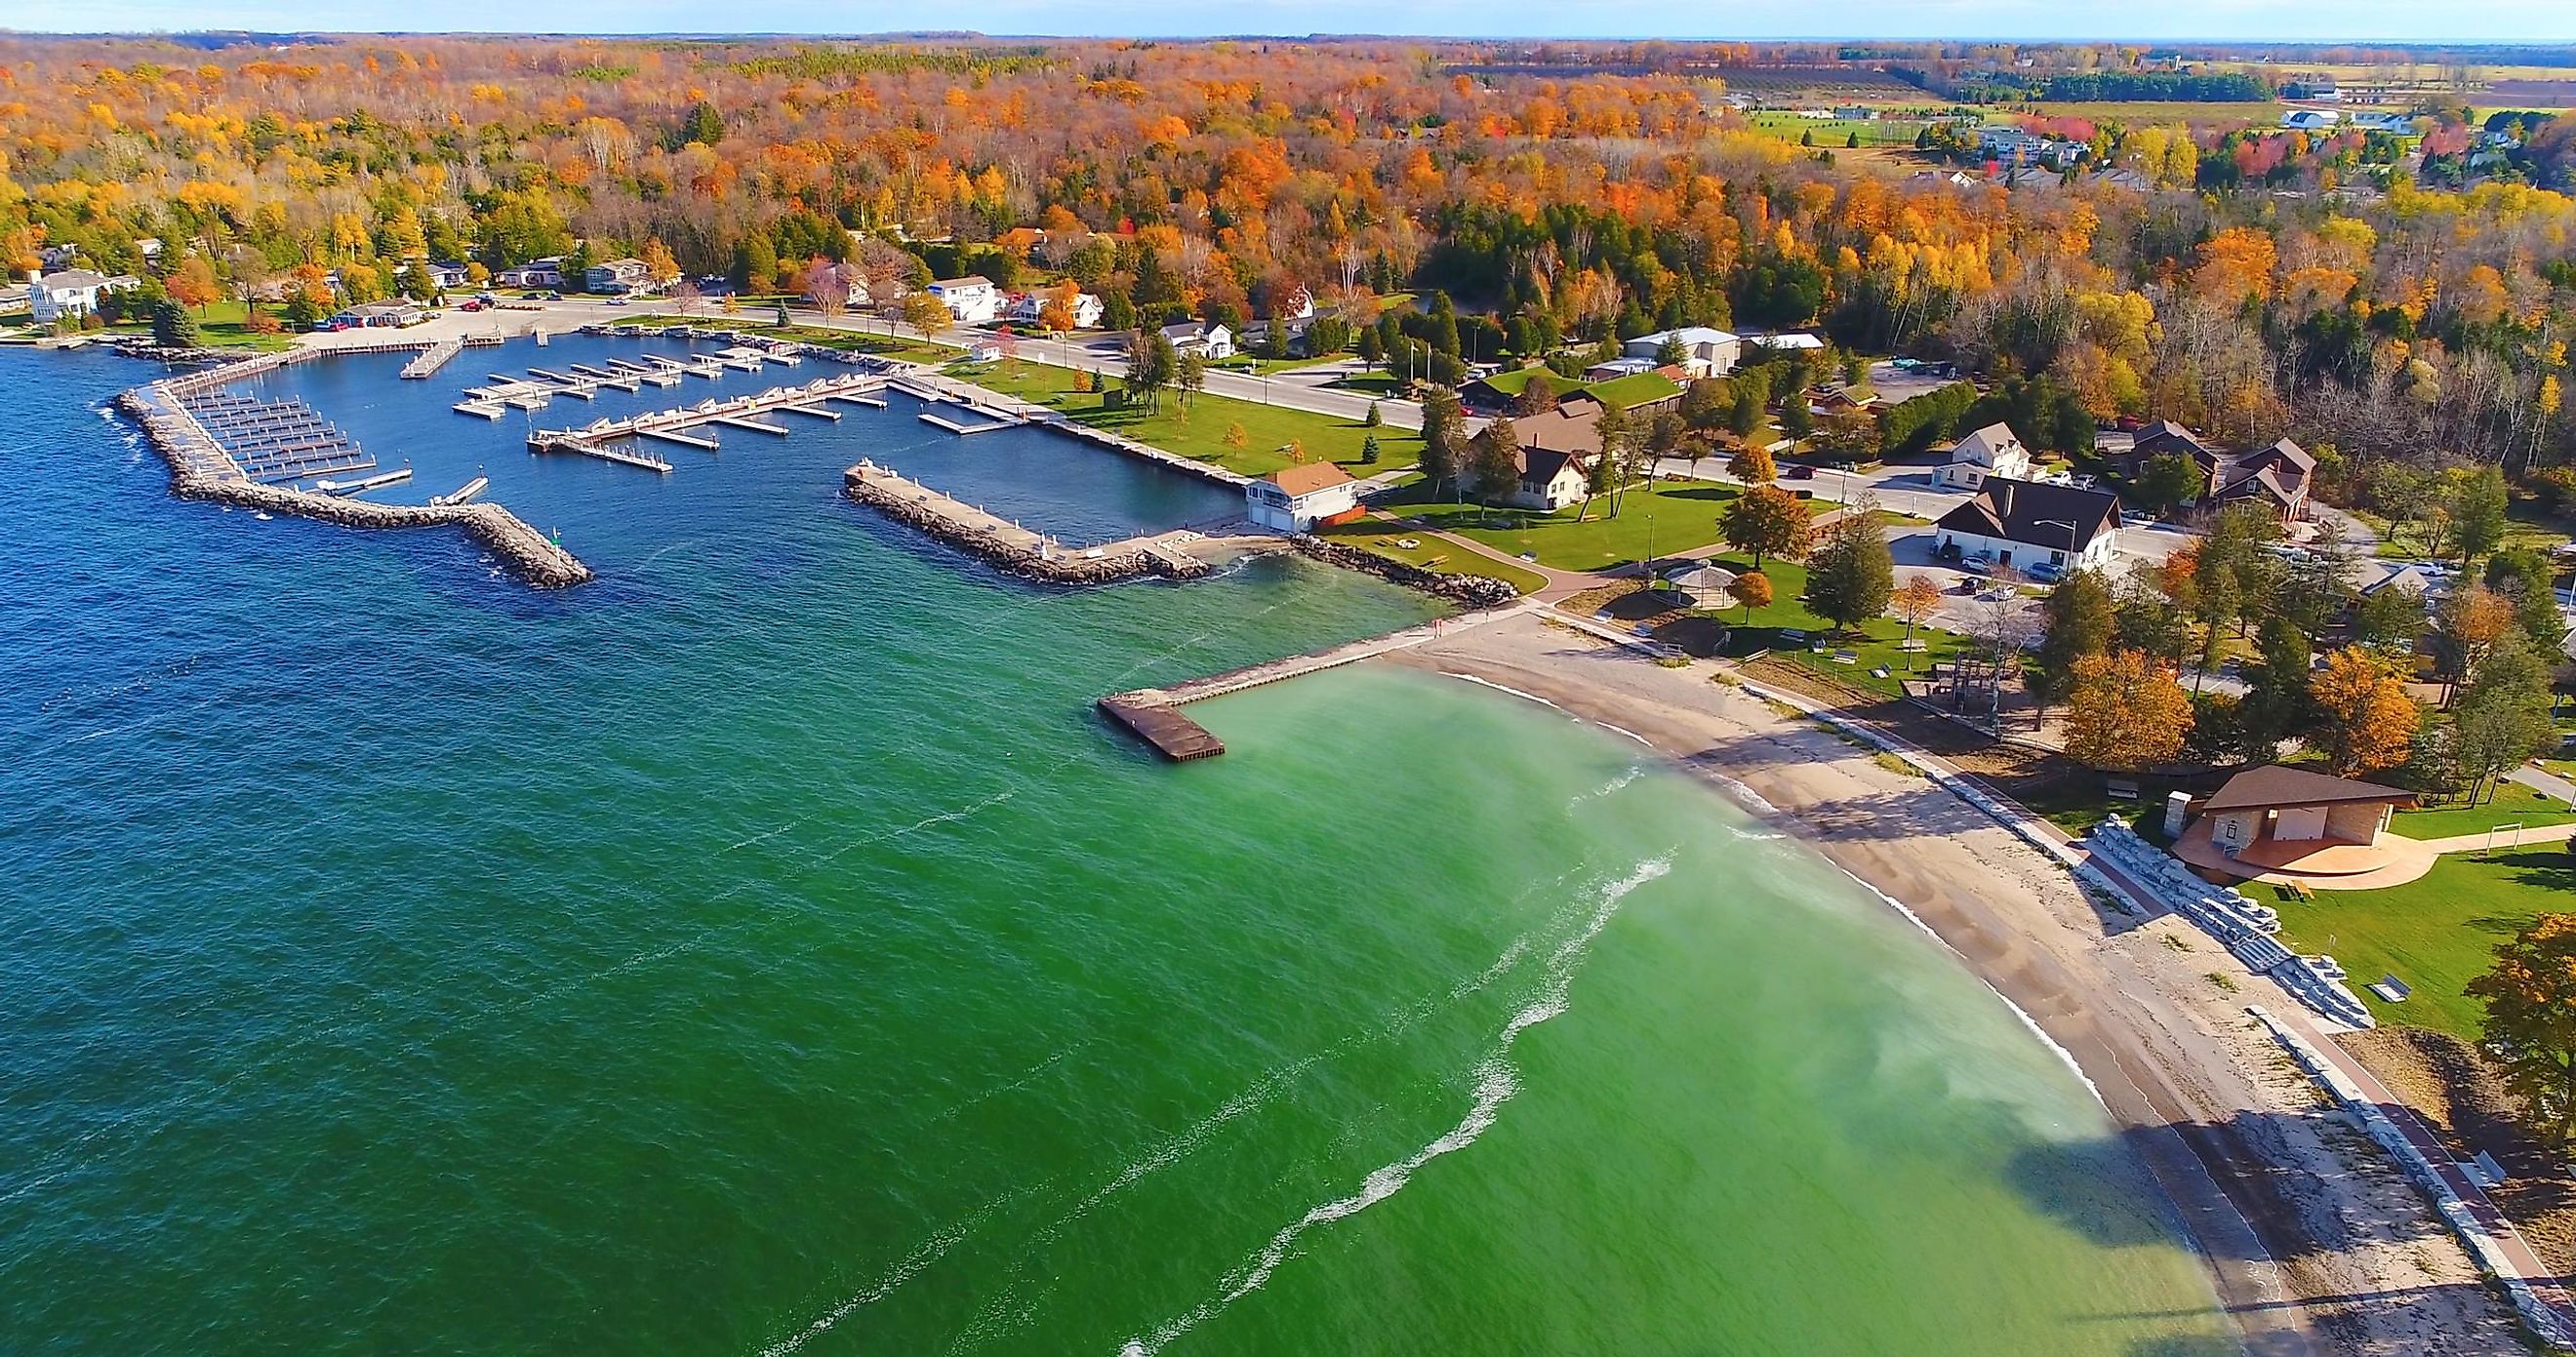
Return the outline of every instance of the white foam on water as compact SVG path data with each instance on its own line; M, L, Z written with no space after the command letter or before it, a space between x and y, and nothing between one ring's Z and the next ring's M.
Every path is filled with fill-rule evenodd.
M1779 808L1742 781L1722 774L1716 774L1717 779L1725 788L1729 795L1741 803L1763 814L1779 814Z
M1515 696L1560 711L1564 710L1559 705L1543 697L1473 675L1441 670L1447 676Z
M760 1349L758 1357L788 1357L860 1309L880 1301L939 1260L1018 1193L1003 1196L933 1234L875 1282L830 1307L795 1332Z
M1568 803L1569 810L1587 801L1608 797L1634 783L1645 771L1644 765L1631 765L1602 785L1588 792L1576 794Z
M1638 744L1649 748L1653 747L1649 741L1634 732L1614 724L1604 721L1598 721L1594 723L1605 729L1630 739Z
M727 853L762 842L795 827L803 822L801 818L786 822L765 832L743 839L729 845L721 851Z
M1470 1147L1499 1119L1501 1109L1521 1088L1517 1069L1509 1059L1520 1034L1568 1011L1571 983L1591 942L1605 929L1629 893L1670 871L1670 856L1647 860L1624 878L1602 887L1584 923L1551 953L1539 993L1507 1021L1494 1044L1473 1068L1474 1084L1468 1109L1453 1127L1405 1157L1370 1171L1355 1192L1310 1208L1298 1219L1283 1227L1245 1263L1221 1282L1219 1294L1120 1347L1120 1357L1148 1357L1261 1287L1293 1254L1297 1240L1312 1228L1349 1218L1400 1191L1419 1170L1436 1158Z

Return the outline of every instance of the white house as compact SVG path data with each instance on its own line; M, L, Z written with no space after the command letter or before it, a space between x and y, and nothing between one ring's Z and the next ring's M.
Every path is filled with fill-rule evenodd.
M2118 500L2112 493L1988 475L1971 498L1947 512L1933 525L1938 548L1944 555L1981 556L1999 565L2027 569L2043 563L2063 569L2107 565L2116 553L2119 524Z
M561 286L561 256L540 259L521 265L501 270L491 277L495 286L527 288L553 288Z
M991 323L999 316L1001 304L1000 294L993 283L980 275L933 281L926 290L945 305L957 323L974 325Z
M1040 291L1013 295L1001 318L1017 325L1041 327L1046 309L1055 299L1052 293ZM1096 329L1101 325L1105 305L1097 295L1079 291L1070 305L1074 330Z
M465 264L433 262L426 266L436 288L443 290L462 289L468 285L470 277L469 271Z
M30 272L28 278L28 301L32 320L42 325L63 319L79 319L97 310L101 297L108 292L127 290L140 285L140 280L129 275L105 276L83 269L69 269L50 273Z
M2286 130L2317 132L2333 130L2341 121L2343 117L2338 111L2319 109L2294 109L2282 114L2279 125Z
M1693 378L1723 375L1733 370L1741 357L1742 341L1736 334L1709 327L1685 327L1639 336L1625 341L1622 346L1623 356L1658 359L1668 341L1678 343L1682 351L1681 367Z
M2033 463L2029 451L2007 425L1998 421L1960 438L1949 451L1949 461L1935 469L1934 482L1939 488L1974 491L1989 475L2028 481Z
M624 293L641 289L649 276L647 266L639 259L627 257L589 265L584 278L585 289L594 293Z
M1195 353L1206 359L1217 360L1233 357L1235 351L1232 332L1221 323L1193 320L1163 326L1160 333L1171 342L1176 353L1185 355Z
M1247 515L1256 526L1298 534L1310 531L1314 525L1357 512L1359 484L1332 462L1295 464L1246 483Z

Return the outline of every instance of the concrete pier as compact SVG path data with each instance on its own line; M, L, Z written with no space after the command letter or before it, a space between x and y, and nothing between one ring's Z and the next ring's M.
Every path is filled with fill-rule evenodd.
M649 429L638 430L638 437L660 440L694 447L709 451L718 451L720 446L717 440L675 430Z
M544 451L560 445L598 446L614 440L663 432L676 432L711 423L729 424L781 436L790 431L784 427L754 420L750 417L777 409L813 406L830 399L876 391L885 380L875 375L854 374L823 378L799 385L778 387L729 399L709 399L696 404L616 419L602 419L575 429L534 431L527 439L531 451Z
M399 375L405 379L426 379L460 353L464 347L463 339L451 338L436 343L424 349L402 368Z
M833 422L838 422L842 417L841 413L812 405L785 405L778 408L783 412L797 414Z
M791 431L785 427L757 420L730 415L720 415L712 418L707 422L784 437Z

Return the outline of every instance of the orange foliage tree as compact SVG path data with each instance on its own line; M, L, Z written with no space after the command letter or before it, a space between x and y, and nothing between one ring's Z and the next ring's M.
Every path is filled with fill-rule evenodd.
M2310 691L2322 716L2332 772L2349 777L2406 761L2423 713L2385 663L2359 647L2349 647L2332 653L2310 682Z

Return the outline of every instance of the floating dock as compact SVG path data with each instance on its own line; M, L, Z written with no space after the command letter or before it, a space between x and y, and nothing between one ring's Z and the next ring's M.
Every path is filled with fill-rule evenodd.
M674 468L668 461L645 453L635 452L600 444L577 442L557 442L540 445L531 440L530 451L535 453L560 452L593 457L602 460L668 475Z
M657 429L647 428L636 431L639 437L660 440L694 447L710 452L719 450L720 446L716 439L683 432L675 429Z
M431 345L423 350L402 368L399 375L405 379L426 379L459 354L465 346L462 339L450 338Z
M322 493L343 496L353 495L385 486L409 481L413 476L413 470L407 466L391 471L385 472L351 481L316 480L312 488Z
M715 442L706 436L669 438L702 425L726 425L783 437L792 431L786 426L758 420L754 416L781 409L793 409L831 419L831 412L814 409L826 401L874 391L883 386L884 378L866 373L820 379L800 385L779 387L727 400L709 399L692 405L615 419L601 419L575 429L533 431L526 441L533 452L559 448L581 451L630 437L657 437L714 450Z
M481 494L489 485L488 477L479 475L448 495L434 496L429 503L436 508L467 504Z
M798 414L834 422L838 422L842 417L840 413L814 405L786 405L778 407L782 412Z
M791 431L785 427L757 420L729 415L713 416L708 422L784 437L788 436Z
M975 424L966 424L951 420L932 412L924 411L917 416L919 420L961 436L984 433L1015 426L1016 421L1006 422L998 421Z

